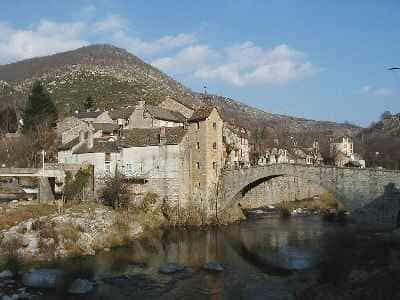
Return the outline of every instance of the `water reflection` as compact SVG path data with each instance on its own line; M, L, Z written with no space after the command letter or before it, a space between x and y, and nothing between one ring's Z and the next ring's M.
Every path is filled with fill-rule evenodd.
M324 233L341 230L335 226L322 223L318 217L283 219L275 218L266 218L226 227L203 230L172 230L156 233L140 241L136 241L129 247L119 248L90 257L69 260L57 263L73 278L79 277L90 278L98 283L96 290L91 294L84 297L84 299L152 299L248 299L280 298L291 292L287 277L295 269L302 269L310 267L317 263L320 256L319 242ZM166 262L175 262L188 266L184 272L173 275L160 275L157 269ZM206 261L219 261L225 266L225 271L217 274L209 273L202 268ZM65 294L52 292L45 295L44 300L57 296L57 299L76 299Z

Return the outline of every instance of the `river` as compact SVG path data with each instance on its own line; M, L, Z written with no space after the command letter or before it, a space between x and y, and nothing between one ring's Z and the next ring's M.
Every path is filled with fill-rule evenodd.
M295 270L311 268L316 265L321 257L321 241L326 234L338 232L344 229L339 225L322 222L319 216L283 218L271 217L248 221L225 227L191 230L174 229L155 234L141 241L136 241L128 247L122 247L90 257L72 259L56 262L55 266L61 268L69 274L70 278L87 278L97 282L95 291L78 299L248 299L286 299L290 297L296 284L291 274ZM168 262L176 262L187 267L185 271L169 275L163 275L158 272L159 267ZM43 291L42 299L77 299L59 289L58 291ZM223 264L225 271L218 273L211 273L202 268L207 261L217 261Z

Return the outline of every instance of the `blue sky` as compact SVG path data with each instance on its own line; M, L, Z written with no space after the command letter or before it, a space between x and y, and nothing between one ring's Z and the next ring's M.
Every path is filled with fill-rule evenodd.
M371 0L303 1L286 0L272 1L161 1L110 1L102 0L68 1L44 0L40 1L0 0L0 63L7 63L26 58L54 53L93 43L110 43L126 49L159 68L194 90L200 91L205 84L209 92L230 97L271 112L286 114L321 120L347 121L366 126L386 110L400 112L400 73L387 71L387 67L400 65L400 1L395 0L375 1Z

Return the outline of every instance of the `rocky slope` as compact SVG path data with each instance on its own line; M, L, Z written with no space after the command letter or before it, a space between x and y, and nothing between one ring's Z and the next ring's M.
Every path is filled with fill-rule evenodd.
M69 112L82 107L83 102L90 94L101 108L116 107L129 104L135 104L137 100L142 99L156 105L168 96L177 99L186 104L195 108L200 106L204 101L204 96L190 90L160 71L124 50L110 45L93 45L75 50L44 57L35 58L0 66L0 107L13 105L21 109L26 98L33 81L39 79L44 82L56 101L59 110ZM227 119L233 119L241 125L250 128L258 127L281 128L288 128L292 131L320 131L324 132L329 131L335 134L352 133L359 130L353 126L331 122L323 122L273 114L246 105L234 100L219 96L209 96L207 100L220 107Z

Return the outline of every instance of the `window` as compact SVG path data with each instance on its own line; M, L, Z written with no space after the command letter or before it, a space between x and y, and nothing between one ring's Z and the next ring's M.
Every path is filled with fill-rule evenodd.
M196 162L196 168L199 169L200 169L200 162Z
M213 124L213 128L216 129L217 127L217 125L215 121Z
M215 141L213 144L213 149L217 149L217 143Z
M202 187L201 186L200 182L198 182L198 188Z
M212 163L213 169L216 169L217 167L217 163L215 162Z
M108 174L112 173L111 172L111 165L110 161L106 161L105 164L105 172Z
M198 121L196 124L197 129L200 129L200 123Z
M126 166L126 170L129 175L132 171L132 164L128 163Z
M109 153L105 153L105 161L110 162L111 160L111 154Z
M196 147L198 149L200 149L200 144L201 143L197 142Z
M226 143L226 136L223 136L223 143Z

